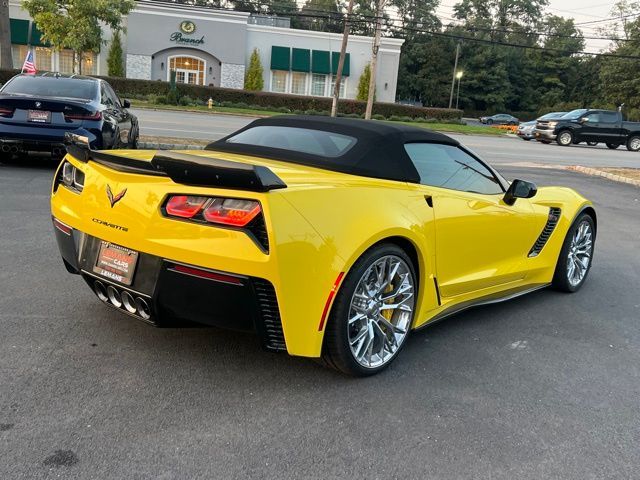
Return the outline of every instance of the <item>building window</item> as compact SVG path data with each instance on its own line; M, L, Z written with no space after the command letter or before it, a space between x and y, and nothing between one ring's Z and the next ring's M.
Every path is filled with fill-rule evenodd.
M204 60L194 57L170 57L169 61L168 78L170 80L170 71L176 71L176 83L185 83L195 85L205 85L205 77L206 65Z
M307 91L307 74L299 72L292 72L291 89L291 94L305 95Z
M66 73L68 74L73 73L74 61L74 52L69 49L65 49L58 52L58 71L61 73Z
M343 98L345 94L345 88L346 78L342 76L340 84L339 97ZM333 96L333 94L335 86L336 76L332 76L330 88L328 96Z
M16 69L21 69L25 61L28 50L28 45L20 45L12 44L12 51L13 67Z
M81 71L83 75L97 75L97 56L95 52L82 53L82 62Z
M324 96L326 95L325 91L326 87L326 75L320 74L313 74L312 77L311 95L316 96Z
M276 70L277 71L272 71L271 90L272 92L281 93L286 93L287 87L287 82L288 72Z
M35 65L37 71L52 71L52 65L53 49L45 47L35 47Z

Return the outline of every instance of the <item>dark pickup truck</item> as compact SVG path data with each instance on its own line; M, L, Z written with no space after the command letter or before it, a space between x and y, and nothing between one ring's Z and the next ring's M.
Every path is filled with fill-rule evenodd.
M609 149L615 149L624 144L629 151L640 151L640 122L634 122L624 121L621 112L617 111L586 109L579 109L568 113L559 119L546 122L542 125L536 125L536 136L538 140L556 141L559 145L564 146L585 142L591 145L599 143L605 143Z

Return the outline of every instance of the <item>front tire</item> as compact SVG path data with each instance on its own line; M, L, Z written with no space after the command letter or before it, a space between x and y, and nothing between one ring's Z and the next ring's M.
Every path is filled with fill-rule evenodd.
M640 135L635 135L630 137L627 141L626 146L627 150L636 152L640 150Z
M552 283L553 287L558 290L571 293L575 292L580 289L587 277L592 264L596 232L593 217L583 212L574 222L567 232L558 260Z
M562 130L564 131L559 132L556 138L556 142L561 146L568 146L572 144L574 139L573 138L573 134L568 130Z
M493 125L493 121L492 119L488 119L486 122L487 125Z
M359 258L348 273L339 290L333 305L325 332L322 359L326 365L349 375L362 377L375 374L386 368L396 357L408 338L414 318L417 292L417 283L415 269L410 258L402 249L392 243L384 243L371 248Z
M618 144L606 143L606 146L610 149L614 150L618 148L620 145Z

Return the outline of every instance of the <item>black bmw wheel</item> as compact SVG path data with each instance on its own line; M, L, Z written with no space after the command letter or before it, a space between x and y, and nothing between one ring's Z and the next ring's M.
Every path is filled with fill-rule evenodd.
M326 329L322 357L325 364L344 373L355 376L367 376L375 374L387 367L396 357L408 338L415 313L417 287L415 270L411 260L403 250L394 244L380 244L365 252L356 262L347 275L336 297Z
M586 279L592 264L595 242L596 231L593 219L590 215L583 212L574 222L568 231L564 241L556 267L552 284L553 287L559 290L572 293L578 290L583 284Z

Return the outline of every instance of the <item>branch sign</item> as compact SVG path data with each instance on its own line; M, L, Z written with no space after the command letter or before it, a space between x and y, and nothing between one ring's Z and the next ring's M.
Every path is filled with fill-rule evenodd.
M178 44L189 45L200 45L204 44L204 35L197 39L189 36L196 32L196 27L195 23L191 21L185 20L180 23L179 28L180 31L176 31L170 35L170 41L174 42Z

